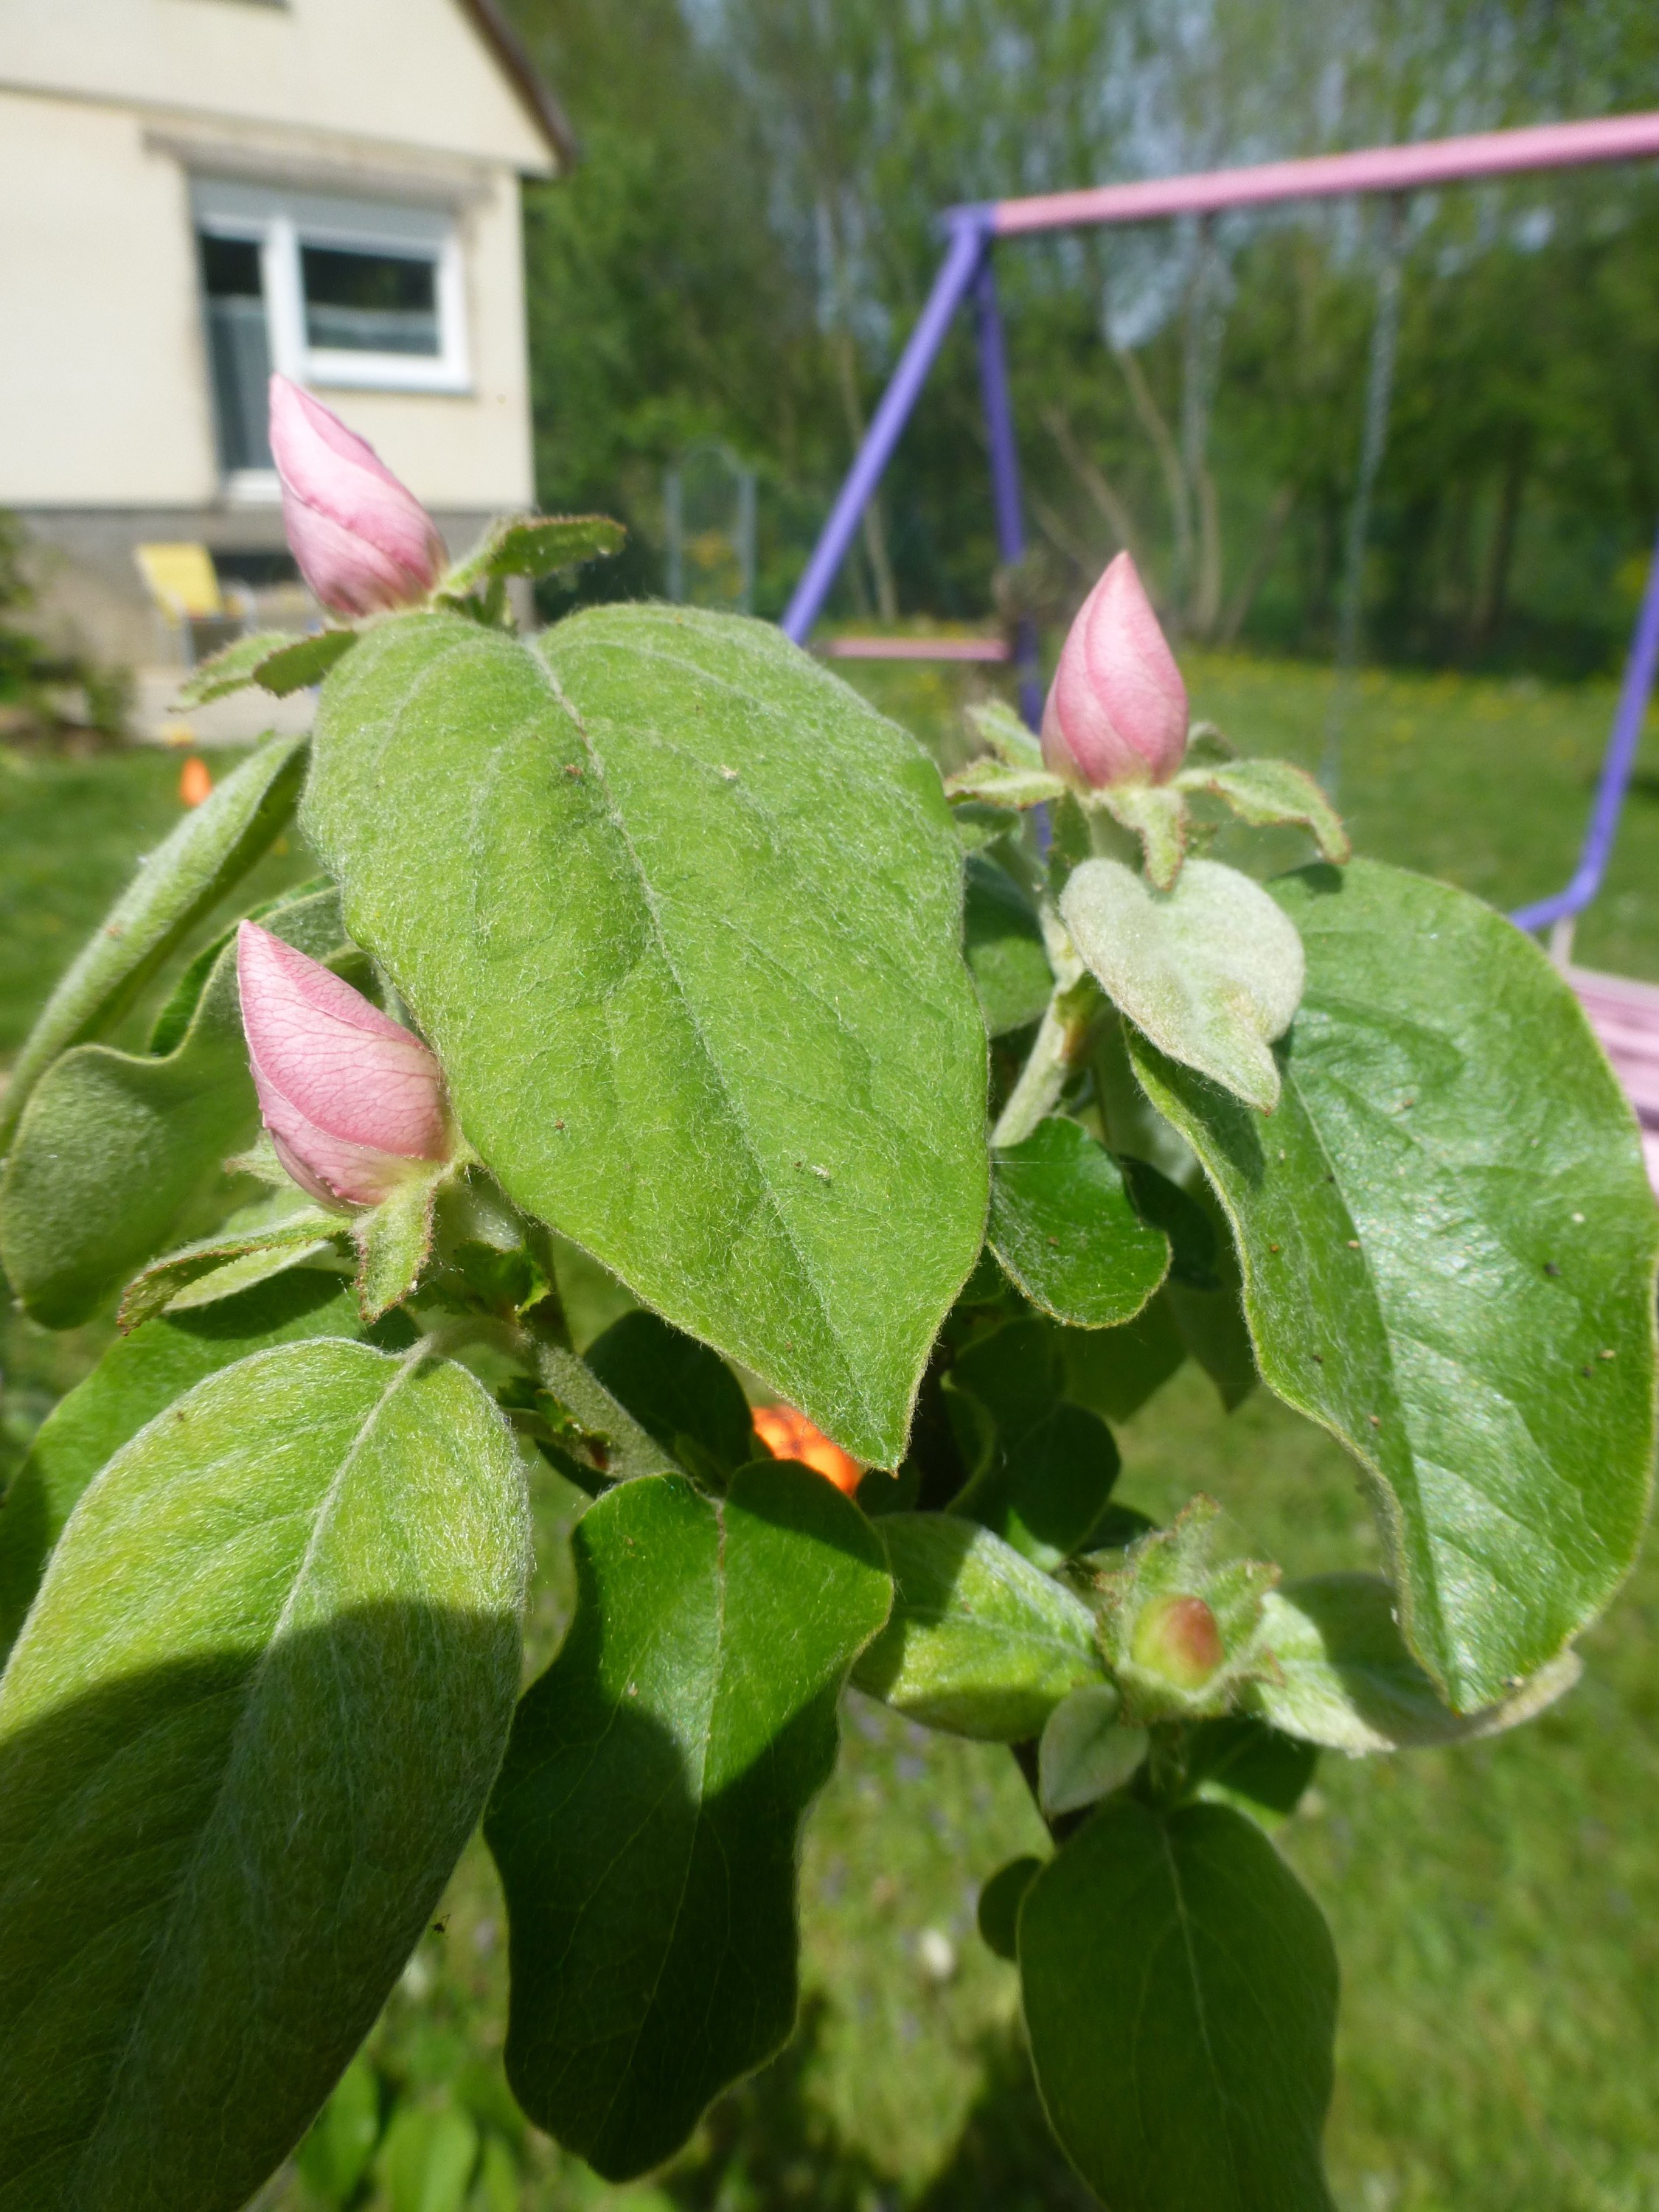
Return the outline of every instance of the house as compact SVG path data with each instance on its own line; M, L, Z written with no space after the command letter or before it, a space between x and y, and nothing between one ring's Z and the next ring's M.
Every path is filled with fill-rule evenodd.
M0 0L0 505L21 514L35 544L44 597L38 628L106 661L153 663L167 647L133 554L146 541L204 542L223 580L258 588L290 575L264 425L266 375L276 367L312 387L368 440L430 508L453 547L465 546L490 514L532 503L532 471L520 232L520 179L559 174L574 158L568 130L494 0Z

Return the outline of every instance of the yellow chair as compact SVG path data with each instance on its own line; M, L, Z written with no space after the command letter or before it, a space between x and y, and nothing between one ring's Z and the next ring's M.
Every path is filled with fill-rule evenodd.
M228 594L222 587L209 549L200 543L149 543L134 547L135 560L158 611L175 629L186 667L195 666L198 655L196 624L214 624L216 647L244 632L252 611L251 599L234 585Z

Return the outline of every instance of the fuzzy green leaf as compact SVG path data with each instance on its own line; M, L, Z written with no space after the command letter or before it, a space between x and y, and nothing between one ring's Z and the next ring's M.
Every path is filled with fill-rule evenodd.
M988 1035L996 1037L1039 1020L1048 1006L1054 984L1039 923L1030 900L1006 871L982 854L969 854L965 866L963 933L964 951L981 1005Z
M1139 842L1146 876L1155 889L1168 892L1176 882L1186 853L1189 826L1184 798L1176 786L1131 783L1103 790L1096 798L1116 822Z
M1163 1815L1126 1796L1110 1798L1032 1881L1018 1911L1018 1942L1026 2027L1039 2089L1051 2125L1085 2182L1117 2212L1330 2212L1319 2143L1331 2093L1338 1974L1330 1938L1317 1909L1257 1826L1230 1808L1200 1803Z
M893 1513L878 1522L895 1580L892 1618L854 1670L857 1686L927 1725L969 1737L1012 1742L1038 1736L1053 1709L1073 1690L1105 1677L1089 1612L1076 1597L987 1529L953 1515Z
M1193 1143L1231 1219L1244 1273L1244 1304L1263 1380L1347 1444L1367 1475L1389 1551L1407 1644L1455 1711L1478 1712L1546 1666L1606 1603L1633 1559L1646 1516L1654 1443L1654 1291L1659 1225L1632 1115L1570 989L1531 939L1468 895L1380 864L1359 862L1344 873L1315 867L1273 886L1308 948L1309 991L1282 1054L1285 1099L1268 1126L1187 1070L1132 1039L1137 1069L1153 1101Z
M1313 1577L1267 1595L1264 1612L1263 1640L1276 1662L1274 1671L1246 1686L1244 1701L1284 1734L1355 1755L1476 1739L1501 1732L1534 1717L1573 1686L1583 1671L1576 1652L1564 1652L1493 1705L1463 1716L1449 1711L1405 1644L1395 1617L1396 1601L1389 1584L1378 1577L1350 1573Z
M891 1465L902 1455L914 1393L938 1327L978 1253L986 1204L985 1031L960 950L960 856L933 767L907 738L768 625L682 609L616 605L580 615L530 644L449 615L410 615L379 623L325 686L303 823L340 883L353 935L382 960L442 1061L465 1133L517 1203L575 1240L673 1323L749 1366L860 1459Z
M4 1152L35 1085L64 1052L110 1028L171 951L251 868L289 817L305 767L305 741L299 738L270 740L219 785L203 805L186 814L162 844L146 857L137 875L58 983L14 1062L9 1085L0 1103L0 1155Z
M1123 1174L1111 1155L1073 1121L1051 1115L1019 1144L996 1152L988 1241L1010 1278L1033 1304L1063 1323L1090 1328L1115 1326L1133 1318L1157 1291L1170 1265L1169 1238L1142 1219L1126 1189Z
M800 1821L835 1763L837 1703L850 1661L886 1617L890 1588L873 1530L826 1480L793 1463L743 1469L721 1503L700 1496L682 1478L651 1478L611 1490L576 1525L577 1615L560 1656L524 1698L485 1826L506 1891L511 1931L512 2002L506 2056L509 2081L527 2114L613 2181L642 2172L679 2148L713 2097L779 2049L792 2030L797 1997L796 1871Z
M127 1333L159 1314L216 1304L322 1254L346 1232L343 1216L304 1201L297 1188L243 1210L225 1230L161 1258L143 1271L125 1290L117 1315L120 1328Z
M1060 910L1080 956L1108 995L1134 1026L1170 1058L1199 1071L1266 1113L1278 1103L1280 1075L1269 1047L1292 1019L1304 987L1304 957L1295 928L1273 899L1249 878L1218 863L1197 859L1187 865L1172 890L1159 893L1118 861L1090 858L1073 869L1061 897Z
M203 1381L118 1453L79 1501L0 1683L0 2204L8 2212L236 2212L297 2141L380 2008L477 1818L505 1741L517 1681L528 1525L521 1464L500 1416L472 1376L449 1363L394 1358L360 1345L322 1340L259 1352Z

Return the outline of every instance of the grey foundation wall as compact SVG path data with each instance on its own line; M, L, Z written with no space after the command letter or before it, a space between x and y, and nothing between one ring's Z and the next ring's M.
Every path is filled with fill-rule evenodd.
M40 597L27 620L49 648L128 668L183 664L177 633L154 606L134 560L134 547L147 542L200 542L218 558L252 557L260 567L287 556L280 507L264 505L195 509L20 509L30 541L29 570ZM254 587L259 620L291 628L321 611L291 584L276 592ZM438 512L434 517L453 556L469 550L492 517L480 512Z

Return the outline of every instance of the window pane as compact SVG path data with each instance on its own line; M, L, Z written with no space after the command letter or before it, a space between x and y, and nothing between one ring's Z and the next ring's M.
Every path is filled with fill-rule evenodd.
M440 353L435 264L429 257L307 246L301 247L307 343L313 348L435 356Z
M273 467L267 434L267 387L270 364L258 245L250 241L221 239L204 234L199 237L220 465L226 472Z
M242 297L262 298L263 293L261 255L259 245L253 240L218 237L204 234L199 238L205 292L210 298Z

